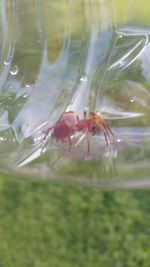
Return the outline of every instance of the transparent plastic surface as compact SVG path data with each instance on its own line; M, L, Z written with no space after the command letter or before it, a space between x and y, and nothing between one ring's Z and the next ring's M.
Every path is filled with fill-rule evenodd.
M49 178L55 181L64 181L104 187L141 187L150 185L149 175L150 171L149 161L150 157L150 53L150 13L147 0L141 1L130 1L80 0L56 1L0 0L0 167L1 173L7 173L17 175L21 177L29 177L42 179ZM114 135L107 148L103 135L100 133L90 137L91 151L90 159L86 157L86 145L85 134L78 132L72 137L72 149L68 152L68 143L57 142L49 133L48 138L44 139L47 129L53 125L64 111L73 111L82 119L83 111L100 113L110 126Z

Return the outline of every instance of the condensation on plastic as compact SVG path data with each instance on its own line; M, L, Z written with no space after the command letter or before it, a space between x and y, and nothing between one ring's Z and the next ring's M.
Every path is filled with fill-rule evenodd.
M12 173L16 175L37 178L51 178L57 181L63 179L70 181L105 187L139 187L149 185L150 133L150 33L149 14L142 13L139 1L121 1L114 0L110 1L100 0L37 1L23 0L0 0L0 166L1 172ZM74 147L68 153L68 145L56 142L54 138L49 137L46 143L42 141L48 128L54 124L62 113L70 110L74 111L82 119L83 110L100 112L103 118L107 120L115 136L107 148L103 136L99 135L91 137L91 160L86 161L86 148L84 135L77 133L73 138Z

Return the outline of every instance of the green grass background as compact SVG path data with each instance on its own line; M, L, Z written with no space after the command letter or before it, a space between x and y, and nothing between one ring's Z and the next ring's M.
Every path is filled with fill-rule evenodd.
M90 188L64 185L62 184L56 185L45 182L38 182L5 177L0 177L0 267L34 267L75 267L79 266L84 267L142 267L149 267L150 259L150 198L149 191L101 191L95 188Z

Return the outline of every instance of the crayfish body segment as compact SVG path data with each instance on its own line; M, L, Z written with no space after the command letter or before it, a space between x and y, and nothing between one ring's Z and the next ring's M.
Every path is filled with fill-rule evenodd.
M52 132L52 136L57 140L55 141L60 141L63 143L68 142L69 144L69 152L71 149L71 138L76 132L80 132L81 131L86 134L87 145L87 149L88 155L90 152L90 147L89 134L94 135L100 132L102 132L103 133L105 138L106 144L108 146L110 135L114 135L113 134L109 126L102 117L98 114L94 112L91 112L89 118L87 118L87 113L83 111L83 118L81 119L72 111L68 111L70 112L66 112L62 113L60 117L53 126L48 129L44 139L45 140L49 133L50 132Z

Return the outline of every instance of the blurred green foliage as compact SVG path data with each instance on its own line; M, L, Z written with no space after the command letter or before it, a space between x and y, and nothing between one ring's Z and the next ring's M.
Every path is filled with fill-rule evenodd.
M150 255L150 196L148 191L129 192L125 191L101 191L95 188L90 188L62 185L57 185L41 182L32 182L25 180L13 179L6 177L1 177L0 182L0 267L24 267L28 266L41 267L75 267L79 266L86 267L142 267L148 267Z

